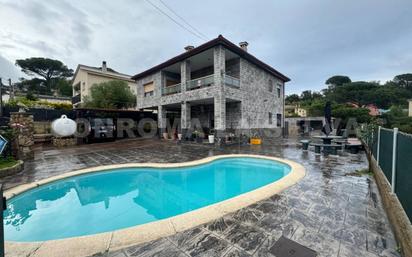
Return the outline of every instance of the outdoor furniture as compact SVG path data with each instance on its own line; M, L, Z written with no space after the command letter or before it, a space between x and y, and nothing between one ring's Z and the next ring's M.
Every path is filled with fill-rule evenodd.
M361 141L356 138L350 138L347 140L346 147L350 153L355 154L357 154L359 151L363 146Z
M337 144L332 144L314 143L313 143L308 144L315 147L315 152L316 154L320 154L323 147L323 153L328 154L337 155L337 150L342 146Z
M301 141L303 150L307 151L309 146L309 143L312 141L308 140L301 140L300 143Z
M330 144L333 142L331 141L337 139L341 139L344 137L340 136L335 136L331 135L327 136L326 135L322 135L320 136L313 136L313 138L321 139L323 142L323 144Z

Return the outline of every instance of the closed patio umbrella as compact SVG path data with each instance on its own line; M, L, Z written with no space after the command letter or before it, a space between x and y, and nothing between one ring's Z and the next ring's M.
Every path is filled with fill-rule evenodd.
M325 120L325 124L322 129L322 132L328 136L329 136L332 130L331 122L332 118L331 109L331 103L328 101L325 105L324 112Z

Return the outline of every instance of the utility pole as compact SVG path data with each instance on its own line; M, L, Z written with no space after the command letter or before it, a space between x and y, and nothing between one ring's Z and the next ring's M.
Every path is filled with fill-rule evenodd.
M8 79L9 85L9 96L10 100L14 100L15 93L14 90L14 84L13 86L10 78Z

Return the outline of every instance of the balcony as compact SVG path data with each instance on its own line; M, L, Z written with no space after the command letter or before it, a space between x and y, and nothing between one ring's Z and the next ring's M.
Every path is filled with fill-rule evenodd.
M187 90L193 90L211 86L215 85L214 84L214 74L207 76L191 80L187 82Z
M179 83L180 84L176 84L171 86L163 87L162 90L162 94L163 96L173 94L180 93L181 91L181 84Z
M237 78L227 75L224 76L224 81L225 85L227 85L231 87L238 88L240 88L240 80Z
M79 94L72 97L72 103L73 105L79 103L81 100L81 95Z

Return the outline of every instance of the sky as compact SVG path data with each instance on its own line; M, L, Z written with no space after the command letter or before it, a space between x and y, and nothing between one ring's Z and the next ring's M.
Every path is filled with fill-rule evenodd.
M297 1L269 0L246 1L240 0L213 1L131 0L103 0L99 1L83 0L20 1L10 0L0 0L0 76L5 80L11 77L14 81L23 75L14 64L16 59L35 57L46 57L60 60L73 70L80 64L99 66L103 60L107 61L108 66L120 72L132 75L136 74L175 56L183 52L183 47L187 45L199 45L207 41L190 33L176 24L150 4L154 4L183 25L186 25L160 2L162 1L210 40L221 34L232 42L248 41L249 52L289 77L291 81L286 84L286 94L299 93L305 90L318 91L325 87L324 83L326 79L334 75L347 75L354 81L360 80L384 82L393 78L396 74L412 73L412 0L301 0Z

